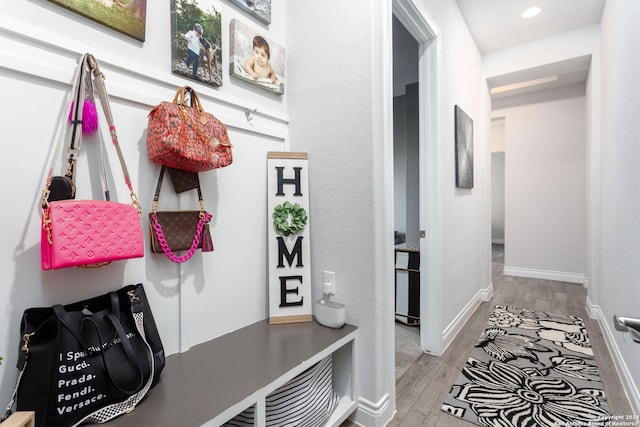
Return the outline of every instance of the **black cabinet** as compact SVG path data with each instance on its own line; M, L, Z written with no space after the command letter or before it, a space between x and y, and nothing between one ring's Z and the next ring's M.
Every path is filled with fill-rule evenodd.
M395 245L395 309L396 320L405 324L414 326L418 326L420 322L420 255L419 242L410 242Z

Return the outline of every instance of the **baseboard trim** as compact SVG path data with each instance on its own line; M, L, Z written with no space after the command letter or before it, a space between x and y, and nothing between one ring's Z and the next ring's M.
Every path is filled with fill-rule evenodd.
M479 291L479 296L482 302L490 301L493 296L493 283L490 283L488 287Z
M443 343L441 355L444 353L449 345L461 330L480 304L484 301L489 301L493 295L493 285L491 282L487 288L479 290L461 311L451 323L447 326L443 332Z
M617 345L612 331L599 306L593 305L587 296L586 304L589 315L596 319L604 336L606 344L612 357L616 370L620 378L626 395L635 414L640 414L640 393L634 382L627 366Z
M503 266L503 274L509 276L525 277L546 280L550 280L584 284L586 279L585 275L581 273L574 273L553 271L521 268L519 267L513 267Z
M589 296L587 296L585 309L587 313L591 319L594 319L599 321L599 306L593 304L591 301ZM601 328L602 330L602 326L601 324Z
M384 427L393 417L395 412L392 408L390 400L390 396L387 392L378 402L374 403L362 397L358 397L358 406L355 412L350 416L349 420L361 426Z

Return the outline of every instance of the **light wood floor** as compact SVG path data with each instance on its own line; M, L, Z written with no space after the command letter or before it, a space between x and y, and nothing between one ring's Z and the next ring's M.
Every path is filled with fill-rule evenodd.
M587 315L585 307L587 290L580 284L506 276L502 275L503 258L500 245L495 245L494 250L493 275L493 297L490 301L482 303L470 318L462 332L458 335L440 357L422 354L405 373L396 382L396 402L397 412L388 427L408 427L427 426L431 427L452 426L469 426L473 425L440 411L441 403L448 393L451 385L459 374L472 349L485 326L494 304L513 305L538 311L579 316L585 321L605 390L610 411L615 415L629 415L633 414L608 350L598 323ZM341 427L349 427L357 425L347 420Z

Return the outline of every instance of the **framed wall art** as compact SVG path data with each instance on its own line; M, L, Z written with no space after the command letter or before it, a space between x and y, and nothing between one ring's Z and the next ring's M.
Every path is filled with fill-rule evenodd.
M231 3L237 6L241 9L247 12L254 17L263 23L267 24L271 24L271 0L230 0Z
M230 75L278 95L284 94L285 80L285 49L271 40L263 33L255 30L238 20L234 18L230 23L230 41L231 45L230 52Z
M172 43L172 73L216 87L222 86L222 47L221 14L215 7L216 2L209 0L171 0L172 32L171 37Z
M473 121L457 104L455 107L455 150L456 172L456 186L460 188L473 188L474 184L473 133Z
M108 27L140 41L145 41L146 15L146 6L147 0L97 0L93 1L77 0L48 0L51 2Z

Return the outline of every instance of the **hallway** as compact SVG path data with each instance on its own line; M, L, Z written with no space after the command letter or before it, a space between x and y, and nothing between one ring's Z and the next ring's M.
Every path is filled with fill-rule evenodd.
M459 374L473 346L487 322L492 307L497 304L518 306L535 310L553 313L579 316L585 321L603 382L610 410L615 415L632 415L632 411L619 379L599 326L596 321L589 318L585 310L586 288L578 284L501 275L504 259L504 245L493 245L493 260L492 264L494 297L489 301L481 304L469 320L463 332L457 336L441 357L424 354L398 379L396 387L397 412L388 426L414 427L419 426L469 426L469 424L441 411L440 406L450 387Z

